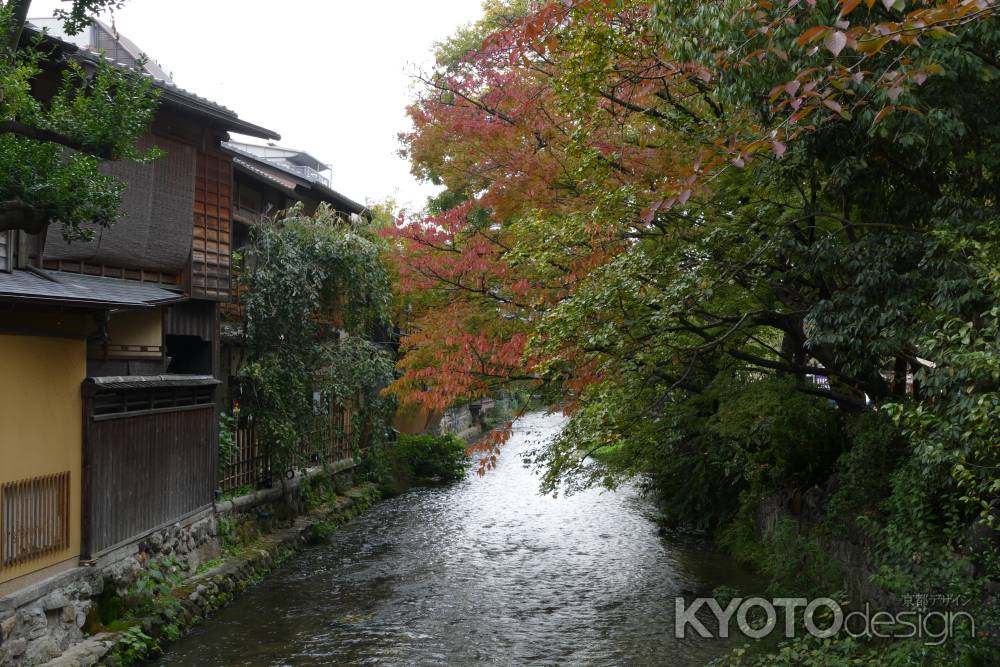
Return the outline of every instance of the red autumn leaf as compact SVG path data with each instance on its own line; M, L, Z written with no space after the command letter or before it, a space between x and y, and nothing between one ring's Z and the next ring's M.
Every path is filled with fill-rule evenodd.
M841 0L841 15L846 16L852 12L859 4L860 0Z
M818 37L825 32L829 30L829 28L825 26L813 26L802 33L797 40L800 46L804 46Z

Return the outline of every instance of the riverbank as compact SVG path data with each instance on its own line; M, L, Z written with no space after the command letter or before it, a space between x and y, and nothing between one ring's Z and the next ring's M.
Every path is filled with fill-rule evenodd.
M369 484L354 486L336 494L332 480L319 473L297 485L294 495L261 496L257 494L220 503L218 535L221 546L220 557L203 563L191 576L182 575L179 565L167 555L148 565L127 591L111 591L99 598L87 621L91 636L72 647L60 657L46 664L50 667L87 667L97 664L119 666L135 664L159 653L165 645L180 638L210 615L227 605L305 546L329 536L339 525L362 513L382 497L378 488Z
M326 538L341 524L383 497L397 494L414 484L451 480L464 474L462 441L442 436L402 437L390 453L378 448L360 459L296 471L268 489L243 488L241 494L219 498L166 524L158 525L95 554L90 560L70 563L55 574L0 592L0 667L59 665L130 664L181 636L200 619L217 610L306 543ZM362 479L371 483L352 487L352 479Z

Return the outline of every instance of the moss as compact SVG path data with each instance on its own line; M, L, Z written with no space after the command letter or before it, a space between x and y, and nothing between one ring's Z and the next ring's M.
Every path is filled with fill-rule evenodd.
M110 627L125 615L126 608L124 600L116 594L111 587L106 587L100 596L93 599L93 604L87 615L84 630L87 634L91 635L106 631L119 631Z
M734 519L719 533L718 542L735 560L756 571L761 571L767 562L767 551L758 536L753 518L754 503L745 499Z
M223 562L223 560L217 558L201 563L198 567L195 574L201 574L208 571L220 566Z

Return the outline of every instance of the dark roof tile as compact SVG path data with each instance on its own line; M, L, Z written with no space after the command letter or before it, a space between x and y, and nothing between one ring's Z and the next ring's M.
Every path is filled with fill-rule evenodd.
M117 307L148 308L186 300L184 295L151 284L120 279L85 275L54 271L28 270L17 270L10 273L0 273L0 301L17 301L55 303L77 307Z

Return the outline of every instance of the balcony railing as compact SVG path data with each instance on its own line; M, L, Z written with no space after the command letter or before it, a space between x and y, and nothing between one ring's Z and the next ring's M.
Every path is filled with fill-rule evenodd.
M286 167L298 175L312 182L316 182L321 183L329 187L330 186L330 182L329 178L316 170L310 167L299 165L286 165Z

